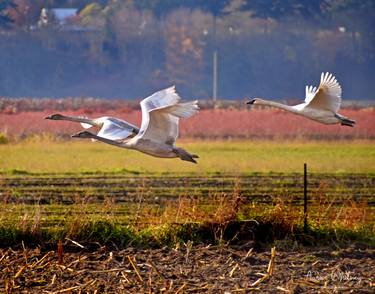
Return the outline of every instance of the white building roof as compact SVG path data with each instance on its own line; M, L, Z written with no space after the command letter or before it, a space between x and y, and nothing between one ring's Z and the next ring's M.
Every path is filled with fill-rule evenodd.
M77 13L78 9L74 8L52 8L54 9L50 9L50 10L54 15L60 24L64 24L66 21L66 19L74 16L78 14Z

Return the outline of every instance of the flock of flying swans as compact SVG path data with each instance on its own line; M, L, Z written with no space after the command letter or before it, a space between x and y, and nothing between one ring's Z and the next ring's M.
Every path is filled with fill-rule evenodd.
M89 138L119 147L136 150L152 156L164 158L179 158L186 161L197 163L195 159L197 155L191 154L185 150L176 146L175 143L178 136L178 127L180 118L188 118L197 113L199 109L197 100L184 103L180 103L181 99L172 85L172 87L159 91L144 99L140 102L142 113L142 122L140 128L121 119L110 117L102 117L94 119L66 116L59 114L50 115L45 119L58 120L64 120L82 123L82 127L86 129L93 127L98 127L100 131L96 134L86 131L81 132L72 136L76 138ZM353 127L356 122L337 113L341 104L341 97L342 89L335 77L327 72L321 74L320 84L318 88L311 86L306 86L306 93L305 102L294 106L290 106L279 103L258 98L251 99L247 104L274 106L324 124L335 124L340 123L341 125Z
M197 100L184 103L179 103L181 99L173 87L159 91L141 101L142 121L140 129L137 127L123 120L110 117L103 117L91 120L86 118L64 116L60 114L56 114L46 117L46 119L59 120L66 120L80 122L84 128L95 126L100 127L100 131L96 135L88 131L84 131L74 135L71 137L84 138L89 138L119 147L136 150L156 157L169 158L174 158L178 157L183 160L195 163L198 156L190 153L183 149L174 145L178 136L178 127L180 118L187 118L197 113L199 109Z

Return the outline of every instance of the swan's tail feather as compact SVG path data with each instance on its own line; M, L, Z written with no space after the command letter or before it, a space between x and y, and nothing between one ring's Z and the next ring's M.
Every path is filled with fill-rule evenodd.
M346 126L354 127L356 123L357 122L353 120L338 114L335 114L336 118L338 118L341 124L341 125Z
M182 160L191 162L196 163L198 162L193 158L200 158L196 155L195 154L191 154L185 150L181 148L175 147L173 150L174 153Z
M184 103L180 103L172 106L168 108L168 113L169 113L176 116L180 118L188 118L192 116L197 113L199 109L198 102L197 100L193 101L192 101Z
M345 119L341 120L341 125L346 126L354 127L355 125L355 121L348 119Z

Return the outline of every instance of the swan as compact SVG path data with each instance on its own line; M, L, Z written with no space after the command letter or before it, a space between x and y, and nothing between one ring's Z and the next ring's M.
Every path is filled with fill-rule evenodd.
M139 128L121 119L106 116L93 119L82 117L75 117L62 115L57 113L49 116L45 117L45 119L56 120L61 120L77 122L81 123L82 127L86 129L93 127L101 128L97 134L97 135L111 140L119 140L130 137L134 137L139 132Z
M136 150L152 156L164 158L179 158L186 161L197 163L195 159L197 155L191 154L185 150L176 146L175 143L178 136L178 127L180 118L187 118L197 113L199 109L197 100L184 103L178 103L181 99L173 86L159 91L144 99L140 102L142 113L142 122L138 133L132 137L126 137L118 139L110 139L106 136L96 135L87 131L81 132L71 136L77 138L90 138L119 147Z
M325 124L334 124L341 123L341 125L353 127L355 123L355 121L337 113L340 107L342 90L340 85L332 74L327 72L321 74L320 84L318 88L311 86L306 86L306 93L305 102L297 105L291 106L286 105L272 101L265 100L260 98L255 98L247 102L247 104L262 105L277 107L296 114L301 115L312 120Z

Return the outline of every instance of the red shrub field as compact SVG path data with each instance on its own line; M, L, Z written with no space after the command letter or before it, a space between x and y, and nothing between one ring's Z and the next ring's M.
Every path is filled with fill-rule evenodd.
M245 107L239 107L215 108L203 107L199 114L191 118L181 120L180 136L184 138L227 138L292 139L375 139L375 111L373 107L354 109L343 109L339 112L357 121L355 128L336 125L324 125L281 110L271 109L250 109ZM48 115L54 113L60 113L68 115L86 116L92 118L103 116L112 116L121 118L140 126L141 116L140 110L136 110L133 104L116 104L116 111L108 102L102 103L96 102L92 108L85 106L80 108L68 106L53 102L49 103L45 101L42 105L38 104L34 108L30 107L28 111L23 107L19 107L14 111L8 107L0 110L0 132L11 138L18 138L34 134L48 133L55 135L69 135L81 130L80 124L63 121L57 122L43 119ZM39 110L42 106L50 110Z

